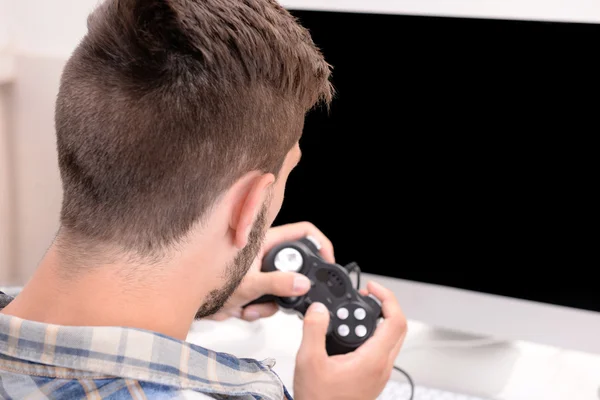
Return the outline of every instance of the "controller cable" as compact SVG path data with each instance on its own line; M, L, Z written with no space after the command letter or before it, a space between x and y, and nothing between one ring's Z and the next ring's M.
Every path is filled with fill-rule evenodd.
M412 379L408 373L399 367L398 367L394 365L393 368L405 376L409 384L410 388L410 395L409 400L413 400L415 388L414 383Z
M356 273L356 289L359 290L360 288L360 278L361 270L356 262L352 262L344 267L349 273L354 272ZM409 384L410 388L410 395L409 400L413 400L415 389L414 383L410 375L400 367L394 365L393 368L405 376Z
M356 262L352 262L343 267L349 272L347 273L356 272L356 279L357 281L356 286L356 290L360 290L360 278L361 270L359 266Z

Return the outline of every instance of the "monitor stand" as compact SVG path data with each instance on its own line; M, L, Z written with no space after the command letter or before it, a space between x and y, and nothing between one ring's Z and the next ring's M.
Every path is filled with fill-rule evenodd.
M500 394L509 382L516 363L520 355L520 351L515 343L471 334L432 327L417 321L410 320L407 338L399 356L396 364L410 374L415 384L486 398L494 398ZM395 372L391 378L400 381L404 378Z

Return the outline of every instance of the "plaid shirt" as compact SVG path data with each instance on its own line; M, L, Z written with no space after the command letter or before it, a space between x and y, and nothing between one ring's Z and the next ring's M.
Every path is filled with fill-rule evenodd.
M274 363L271 359L261 362L249 359L239 359L227 354L215 352L187 342L144 330L118 327L69 327L28 321L0 313L0 399L134 399L201 399L205 398L246 400L255 399L273 400L292 399L280 379L271 369ZM0 311L11 299L0 293Z

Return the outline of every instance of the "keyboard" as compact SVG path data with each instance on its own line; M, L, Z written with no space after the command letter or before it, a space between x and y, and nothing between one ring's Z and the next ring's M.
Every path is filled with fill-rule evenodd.
M413 400L491 400L493 399L484 398L436 389L416 385ZM378 400L409 400L410 398L411 387L408 383L391 380L377 399Z

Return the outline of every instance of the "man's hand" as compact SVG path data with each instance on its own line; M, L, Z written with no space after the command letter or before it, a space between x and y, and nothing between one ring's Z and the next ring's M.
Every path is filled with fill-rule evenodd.
M300 296L306 294L310 288L310 281L303 275L291 272L283 272L279 271L266 273L261 271L263 257L275 246L283 242L297 240L310 235L317 240L321 246L320 253L327 262L335 262L332 243L322 232L309 222L301 222L272 228L267 231L263 245L259 254L242 282L236 291L221 310L209 318L216 320L222 320L232 317L237 317L249 321L271 316L277 312L278 308L275 303L254 304L243 309L243 306L260 297L267 294L285 297Z
M367 291L361 291L362 295L372 294L382 302L384 321L379 324L374 334L360 347L353 352L343 355L327 356L325 343L330 314L323 304L313 303L304 317L303 339L296 360L294 383L294 397L298 400L374 400L380 395L389 379L397 356L403 343L407 330L406 319L393 293L375 282L369 282Z

